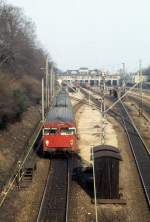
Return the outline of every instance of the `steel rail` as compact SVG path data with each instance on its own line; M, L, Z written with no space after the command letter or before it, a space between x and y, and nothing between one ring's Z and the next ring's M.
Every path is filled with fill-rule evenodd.
M42 211L44 204L45 199L47 190L48 188L50 177L50 173L48 173L45 186L43 192L40 205L37 218L36 221L39 222L40 222L40 218L41 218ZM51 160L49 166L49 172L51 169Z
M124 103L121 101L121 103L123 107L126 112L127 116L129 120L130 121L126 120L127 121L132 125L132 126L136 132L137 134L140 138L149 156L150 156L150 151L146 145L139 131L134 123L134 122L128 112L126 108L125 107Z
M71 184L68 184L69 178L69 160L68 158L66 159L52 159L51 162L51 168L48 174L47 181L44 191L41 203L39 210L38 216L36 221L38 222L53 221L58 221L59 217L59 221L66 222L68 217L68 208L69 204L67 203L69 200L69 185Z
M70 166L68 165L67 179L67 190L66 203L66 209L65 218L65 222L68 222L69 206L69 200L70 186Z
M141 181L144 191L148 203L149 209L150 207L150 176L149 172L150 168L150 159L149 152L147 152L147 148L141 136L134 126L133 124L132 126L136 132L138 137L137 138L133 138L133 136L129 131L128 133L128 128L126 124L126 119L122 117L122 122L123 120L125 130L127 134L128 138L131 148L136 164ZM123 103L122 101L121 103L123 108L131 122L133 122L128 112ZM135 142L138 146L135 147ZM140 140L137 139L139 138ZM141 145L140 143L141 140Z

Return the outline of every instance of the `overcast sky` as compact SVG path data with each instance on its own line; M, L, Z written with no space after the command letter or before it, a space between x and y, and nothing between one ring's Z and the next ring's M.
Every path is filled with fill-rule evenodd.
M150 0L7 0L7 2L24 8L24 11L26 15L32 18L36 25L38 38L46 49L50 52L52 58L61 69L72 69L80 67L101 68L113 70L121 67L122 62L125 62L128 71L133 71L138 69L138 62L141 58L144 67L150 65Z

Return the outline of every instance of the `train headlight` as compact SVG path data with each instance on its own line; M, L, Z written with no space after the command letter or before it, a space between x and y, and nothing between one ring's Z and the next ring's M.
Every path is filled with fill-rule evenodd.
M49 140L45 140L46 147L47 146L49 145Z
M73 140L70 140L70 144L72 147L73 143Z

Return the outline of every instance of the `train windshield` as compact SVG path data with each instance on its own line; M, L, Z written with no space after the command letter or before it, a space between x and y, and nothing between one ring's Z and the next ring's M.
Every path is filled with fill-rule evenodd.
M44 135L55 135L57 131L57 128L45 128L44 131Z
M74 128L61 128L60 130L60 134L63 135L72 135L76 133L76 129Z

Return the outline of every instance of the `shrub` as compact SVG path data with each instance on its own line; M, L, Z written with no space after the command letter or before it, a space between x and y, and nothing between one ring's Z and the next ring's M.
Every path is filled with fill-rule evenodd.
M15 108L17 115L21 116L19 115L22 114L25 110L26 112L26 110L28 106L28 102L29 100L25 93L20 89L15 89L13 92L14 99L14 103L16 107Z

